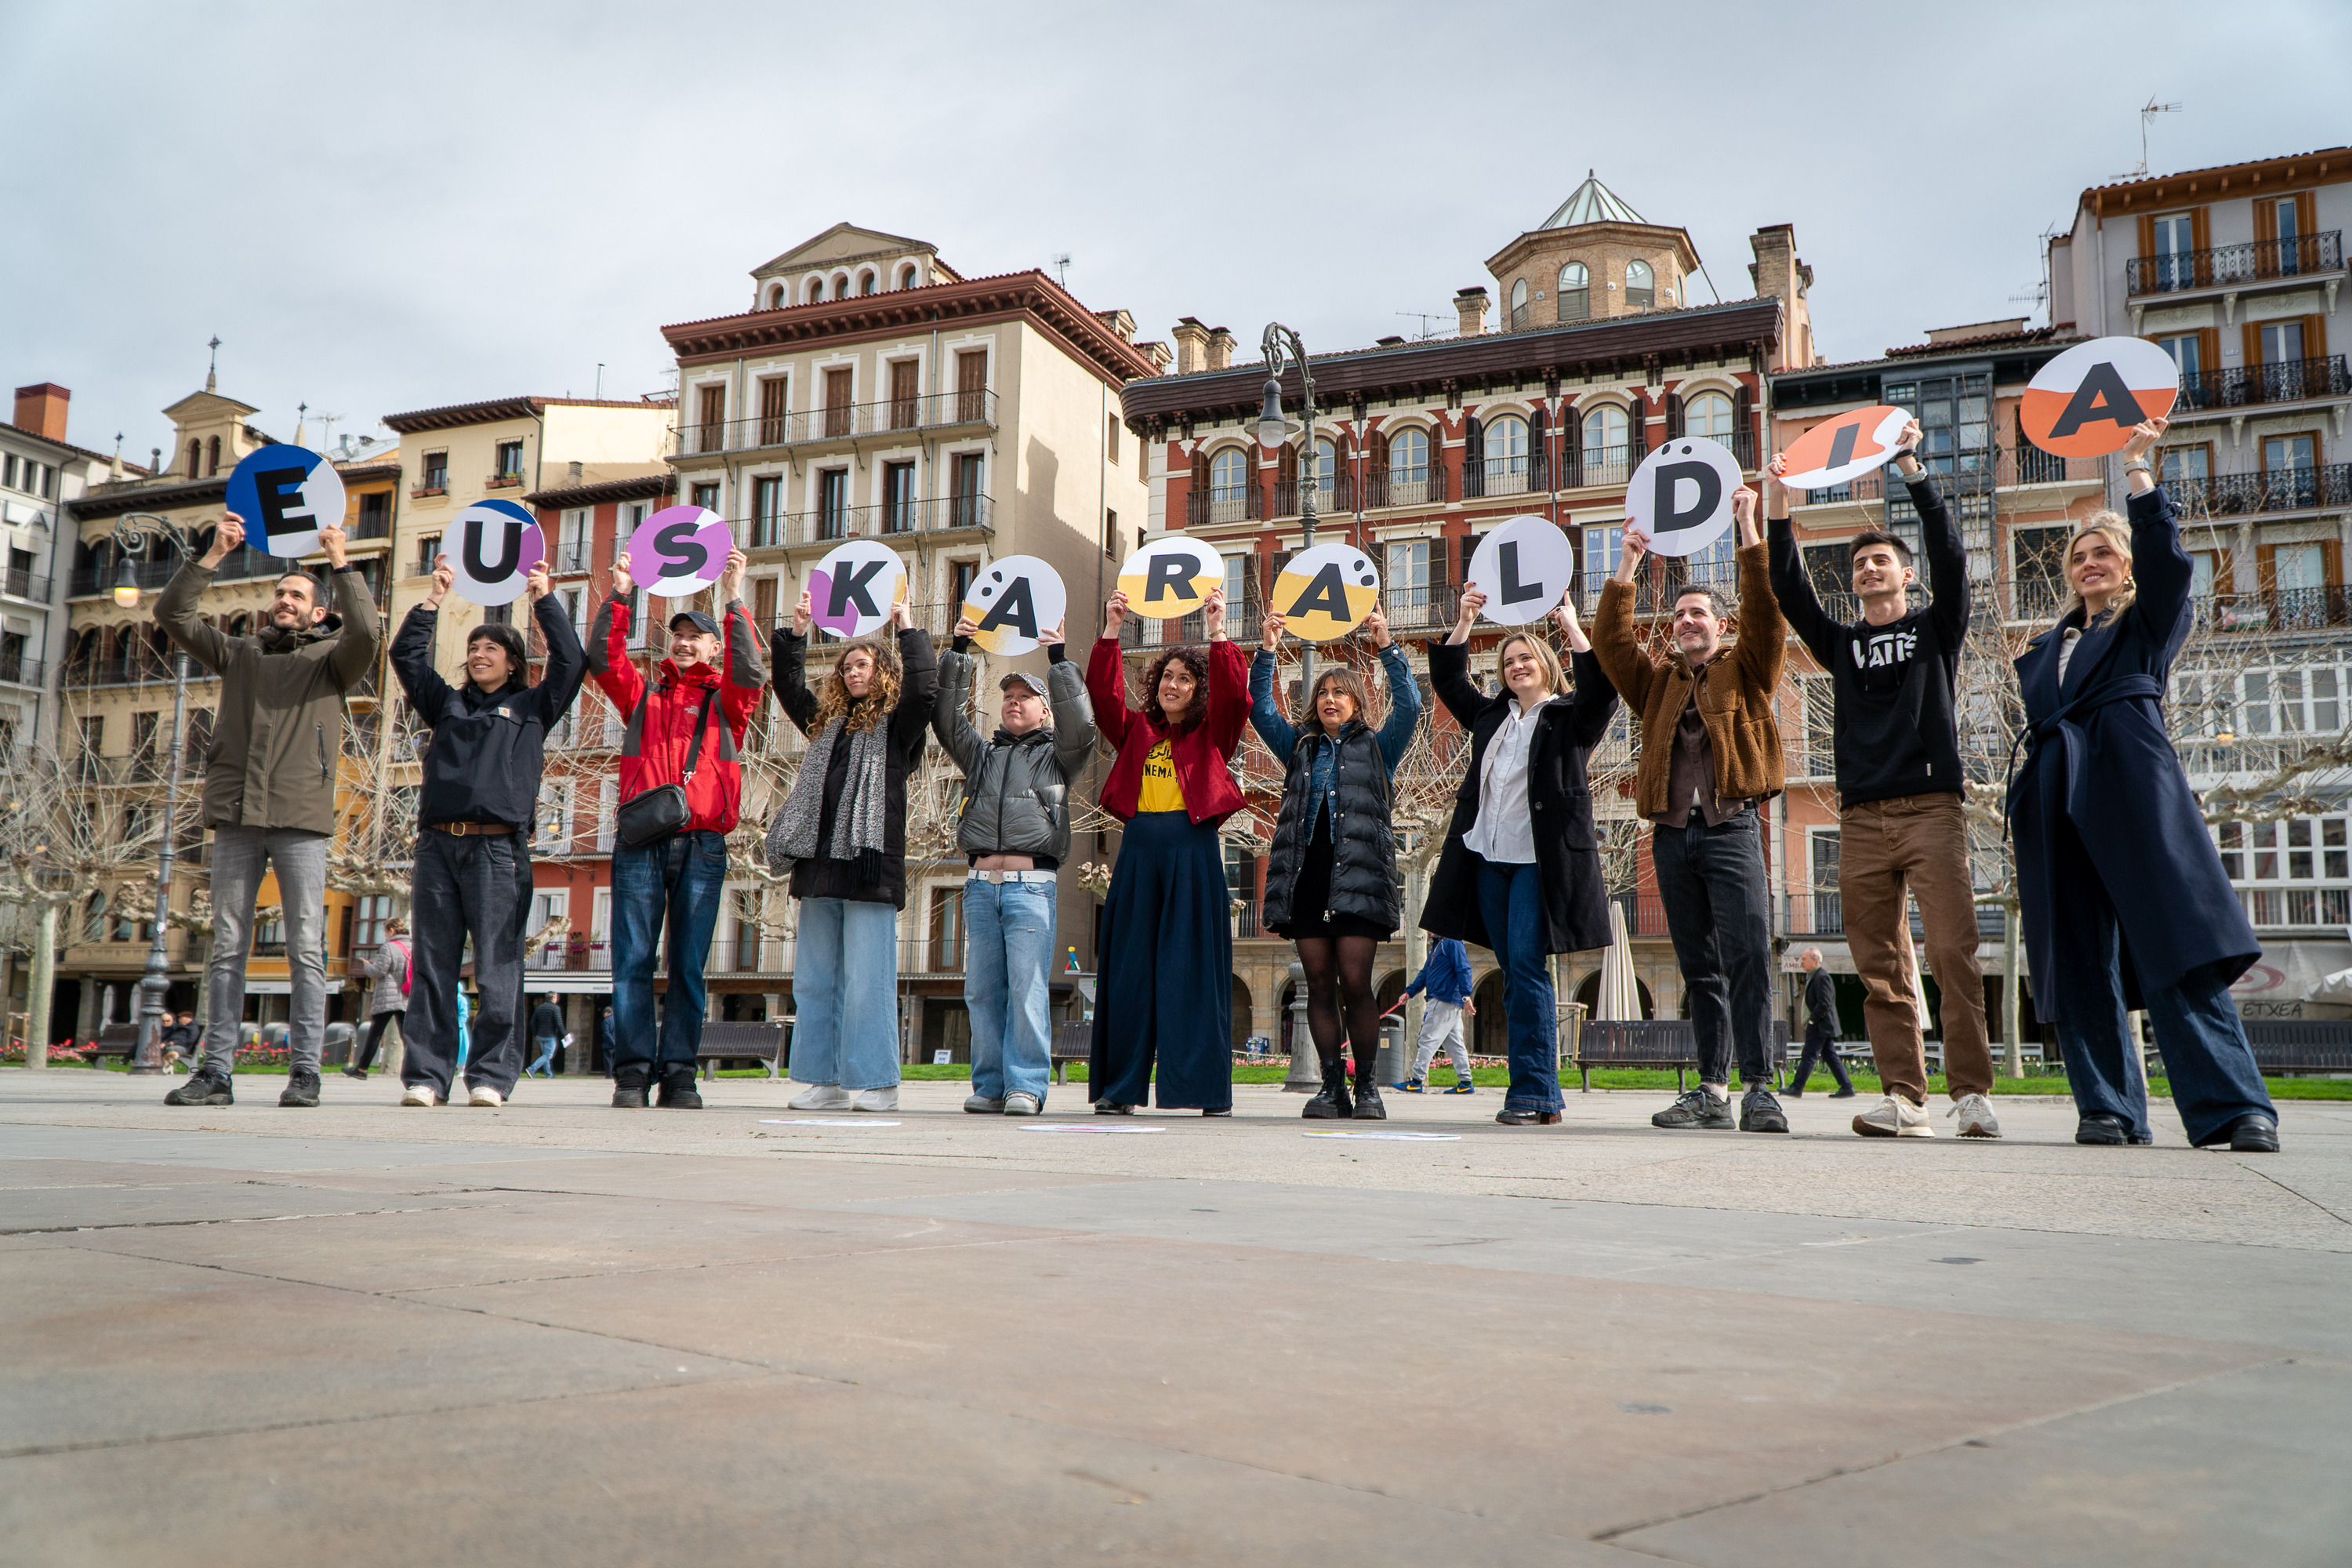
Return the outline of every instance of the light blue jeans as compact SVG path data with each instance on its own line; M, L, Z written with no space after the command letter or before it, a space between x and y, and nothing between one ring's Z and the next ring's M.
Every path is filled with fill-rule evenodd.
M793 980L794 1020L790 1055L790 1079L803 1083L834 1085L853 1092L895 1086L899 1082L896 909L890 904L829 899L801 900Z
M1048 976L1055 939L1055 885L1050 881L996 884L969 879L963 892L966 962L965 996L971 1021L973 1093L997 1100L1014 1091L1034 1095L1043 1107L1051 1076L1051 1028Z

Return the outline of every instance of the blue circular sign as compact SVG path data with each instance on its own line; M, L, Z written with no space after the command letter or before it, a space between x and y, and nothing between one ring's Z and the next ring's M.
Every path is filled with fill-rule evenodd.
M273 444L252 452L238 463L227 484L226 507L243 519L247 541L274 556L298 559L317 551L320 528L341 525L345 515L345 490L333 465L320 455L297 447Z

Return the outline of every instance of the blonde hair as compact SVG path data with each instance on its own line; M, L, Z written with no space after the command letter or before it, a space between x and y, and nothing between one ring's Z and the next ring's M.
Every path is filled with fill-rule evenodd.
M852 732L868 731L887 721L900 697L902 674L895 648L882 640L857 640L842 647L818 693L818 703L809 729L812 735L821 732L834 719L846 716L845 730ZM876 666L864 700L853 700L840 671L843 664L853 653L866 652Z
M1553 694L1564 693L1569 688L1562 667L1548 638L1529 631L1519 631L1506 637L1496 648L1496 679L1507 692L1509 685L1503 676L1503 665L1514 643L1528 645L1544 676L1547 690Z
M2111 597L2096 620L2103 621L2121 615L2133 605L2137 588L2132 572L2134 559L2127 520L2112 510L2104 510L2088 518L2069 538L2063 564L2069 589L2069 597L2060 617L2062 621L2078 610L2085 611L2086 628L2094 622L2079 592L2074 589L2071 571L2075 545L2087 536L2095 534L2105 539L2125 563L2126 575L2124 584Z

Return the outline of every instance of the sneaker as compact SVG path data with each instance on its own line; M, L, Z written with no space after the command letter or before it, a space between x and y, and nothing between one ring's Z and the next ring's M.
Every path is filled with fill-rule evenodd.
M852 1096L836 1084L819 1084L811 1086L787 1102L789 1108L800 1110L845 1110L850 1108Z
M964 1112L975 1114L994 1114L1006 1112L1009 1098L990 1098L975 1091L967 1098L963 1105Z
M478 1108L500 1109L505 1102L503 1095L499 1091L483 1085L469 1085L467 1104L471 1107Z
M404 1092L399 1102L400 1106L429 1108L440 1103L440 1097L429 1084L421 1084L409 1085Z
M1698 1129L1727 1130L1734 1127L1735 1121L1727 1098L1719 1098L1703 1085L1685 1093L1669 1108L1653 1115L1653 1125L1664 1129Z
M692 1072L685 1071L667 1077L660 1086L656 1100L656 1107L674 1109L702 1109L704 1104Z
M1987 1097L1977 1092L1961 1096L1948 1115L1958 1119L1958 1135L1963 1138L1999 1139L2001 1135L1998 1121Z
M1002 1113L1007 1116L1035 1116L1042 1113L1042 1104L1038 1097L1021 1091L1014 1091L1007 1095L1002 1104Z
M1419 1094L1425 1092L1425 1082L1419 1079L1410 1079L1393 1083L1390 1087L1396 1091Z
M166 1095L165 1104L176 1106L226 1106L234 1103L233 1087L229 1079L215 1074L208 1069L199 1069L185 1082Z
M850 1099L849 1110L859 1112L893 1112L898 1110L898 1086L893 1085L887 1087L858 1091Z
M288 1088L282 1092L278 1103L281 1108L316 1108L320 1102L320 1082L318 1073L313 1070L299 1070L292 1073Z
M1738 1130L1745 1132L1776 1133L1786 1134L1790 1130L1784 1111L1770 1090L1760 1083L1749 1087L1742 1099L1738 1120Z
M1839 1099L1853 1098L1856 1097L1856 1091L1851 1088L1847 1088L1837 1090L1829 1096L1832 1100Z
M1934 1130L1924 1106L1916 1106L1899 1095L1888 1094L1871 1110L1856 1115L1852 1121L1853 1131L1864 1137L1933 1137Z
M369 1075L364 1069L346 1065L340 1069L343 1076L361 1081L365 1081Z
M1462 1079L1451 1089L1444 1092L1451 1094L1473 1094L1476 1092L1474 1083L1469 1079Z
M2079 1117L2075 1142L2079 1144L2100 1145L2125 1145L2133 1141L2131 1131L2120 1118L2102 1113L2092 1113Z
M611 1103L614 1109L646 1109L649 1102L648 1084L642 1079L633 1076L626 1078L616 1078L614 1089Z

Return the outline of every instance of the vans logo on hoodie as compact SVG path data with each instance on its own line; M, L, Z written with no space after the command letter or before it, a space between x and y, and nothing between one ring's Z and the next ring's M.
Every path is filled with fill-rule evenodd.
M1876 668L1907 663L1912 658L1919 642L1916 628L1906 628L1878 634L1866 637L1858 636L1853 638L1853 648L1856 668Z

